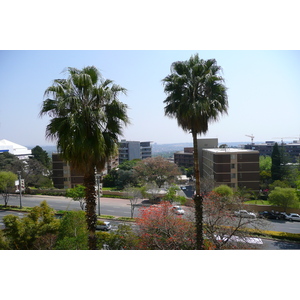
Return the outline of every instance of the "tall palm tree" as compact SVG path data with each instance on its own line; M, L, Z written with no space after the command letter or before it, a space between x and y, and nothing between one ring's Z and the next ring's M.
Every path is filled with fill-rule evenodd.
M72 167L83 173L84 177L86 208L86 214L89 233L89 249L96 249L96 238L95 233L97 217L96 212L95 170L100 171L103 169L106 161L109 157L117 153L117 146L118 136L122 134L122 125L126 125L130 122L127 116L127 106L118 100L120 94L126 94L126 89L115 84L110 80L104 80L98 70L92 65L81 70L74 68L68 68L66 71L68 75L67 79L55 79L53 85L47 88L43 97L48 97L43 102L39 116L48 115L52 118L46 128L46 138L57 141L57 147L60 154L63 159L71 164Z
M197 140L197 135L208 132L208 124L212 121L218 120L219 115L227 112L228 105L226 89L223 77L220 76L221 68L217 63L215 59L204 60L199 58L198 54L194 54L188 61L180 61L174 62L171 66L171 74L167 76L162 80L167 97L164 101L165 105L165 115L177 119L178 124L183 130L191 133L193 138L194 158L194 167L196 182L196 193L194 197L195 209L197 240L197 249L203 249L203 199L200 190L200 179Z

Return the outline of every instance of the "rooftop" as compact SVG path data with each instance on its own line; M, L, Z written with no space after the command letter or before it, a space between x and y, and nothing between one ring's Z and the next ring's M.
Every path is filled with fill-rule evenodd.
M257 150L244 149L234 148L206 148L202 150L205 151L207 151L215 153L259 153L259 151Z

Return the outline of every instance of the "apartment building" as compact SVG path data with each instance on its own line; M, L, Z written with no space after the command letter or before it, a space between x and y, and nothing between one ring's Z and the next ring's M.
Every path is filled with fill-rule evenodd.
M123 163L125 161L135 159L145 159L149 157L152 157L152 149L151 142L149 141L144 142L136 141L130 141L122 140L119 144L119 164Z
M174 154L174 162L180 167L182 166L186 168L189 168L194 166L194 160L193 162L194 157L193 152L194 154L194 148L192 147L187 147L183 149L185 150L183 151L179 151L175 153ZM217 148L218 146L218 138L200 138L202 139L197 139L198 153L198 159L200 167L200 174L201 178L203 176L202 167L201 168L202 162L202 152L204 148Z
M61 189L65 189L72 188L79 184L83 184L83 174L77 171L68 163L63 161L58 153L52 153L52 161L53 173L52 177L53 183L55 188ZM111 169L118 166L118 156L116 156L111 158L107 161L104 170L100 173L105 176Z
M174 163L178 166L180 167L191 168L194 166L193 151L193 147L185 147L183 151L179 151L175 153L174 154Z
M203 149L202 152L203 153L202 157L203 161L202 164L203 176L215 180L217 185L226 184L236 190L239 188L250 189L255 191L259 191L259 151L242 149L224 148L217 148L215 149Z

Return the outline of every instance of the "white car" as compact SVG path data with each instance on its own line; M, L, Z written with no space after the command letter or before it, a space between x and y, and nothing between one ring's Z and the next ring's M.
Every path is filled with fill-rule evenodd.
M290 221L300 221L300 215L295 213L290 213L290 214L286 216L286 219Z
M239 217L250 218L254 218L252 219L256 218L256 215L254 214L255 213L249 212L246 210L238 210L240 211L235 211L234 214L235 216Z
M184 215L185 212L184 211L181 207L182 206L173 206L172 210L175 214L180 215Z
M110 222L104 221L97 221L96 230L107 231L111 230L111 226Z

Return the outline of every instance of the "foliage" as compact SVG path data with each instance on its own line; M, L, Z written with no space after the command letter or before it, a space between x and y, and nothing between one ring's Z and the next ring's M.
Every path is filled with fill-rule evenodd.
M54 242L53 236L57 234L59 225L59 221L55 217L55 211L49 207L46 201L42 201L39 206L34 207L30 213L26 217L22 218L14 215L8 215L3 217L3 221L6 228L4 234L8 242L10 249L26 250L41 249L50 249L54 244L45 239L46 234ZM44 238L45 244L41 243Z
M166 182L170 184L171 183L175 182L177 175L181 175L177 165L176 165L161 157L157 156L158 157L150 157L145 159L138 162L134 168L138 178L142 183L146 183L152 182L156 184L159 188Z
M15 186L15 182L17 179L17 175L9 171L0 171L0 191L2 191L3 195L5 208L7 206L9 197L9 193Z
M219 186L214 188L213 191L223 197L228 197L233 196L234 193L233 192L232 188L231 188L227 185L221 185Z
M0 170L5 171L10 171L16 174L17 172L18 171L23 170L24 166L24 161L22 161L19 159L14 155L8 152L3 152L5 153L0 153Z
M273 181L277 180L281 180L281 156L279 150L278 144L276 142L275 145L273 147L272 156L271 154L272 164L271 169L272 179Z
M207 132L209 123L218 119L220 114L227 113L228 103L226 89L223 77L219 75L222 70L217 64L215 59L204 60L199 58L198 54L196 54L186 61L178 61L173 63L171 67L171 74L167 76L162 80L164 85L164 90L168 97L164 101L165 105L165 115L177 119L178 124L183 130L192 134L194 153L194 167L196 182L196 191L194 199L195 203L197 238L197 249L203 249L203 198L200 191L200 177L198 157L197 135L202 134Z
M180 250L195 249L195 240L196 236L194 224L180 216L175 215L171 210L172 206L169 202L164 201L162 204L140 209L138 218L136 223L138 227L139 245L140 249L149 250Z
M176 202L181 203L179 204L184 205L186 202L186 198L183 196L178 195L178 193L176 192L180 191L180 188L178 186L174 185L173 185L168 188L167 193L163 198L163 200L168 201L171 203Z
M84 186L79 184L80 185L77 185L73 188L67 189L66 192L66 197L71 198L75 201L79 201L80 206L82 210L84 210L85 202L84 197L85 199L85 188Z
M51 160L48 155L47 151L44 150L38 145L31 149L32 154L36 160L40 162L42 165L48 169L52 168L51 167Z
M289 207L294 208L298 208L299 206L299 200L297 196L296 189L291 188L287 188L275 187L275 189L269 193L268 200L272 205L275 205L281 207L285 210Z
M236 210L243 209L243 205L241 199L234 197L229 198L216 193L217 192L212 192L204 197L204 214L205 218L204 227L204 231L206 236L212 244L214 249L220 249L253 248L247 241L249 234L244 232L244 229L250 225L257 229L261 222L254 219L251 219L239 217L235 217L231 211L234 206ZM237 237L245 242L238 244L231 239Z
M59 232L55 249L62 250L88 250L88 233L86 221L85 216L85 211L70 211L65 213L60 223Z
M122 126L128 124L129 120L127 114L127 105L119 101L119 94L126 94L126 89L118 85L114 84L112 80L102 78L100 72L93 66L88 66L81 70L69 67L66 71L68 75L67 79L55 79L53 85L47 88L44 94L46 98L43 103L40 113L41 116L46 115L51 117L50 122L46 128L46 138L57 141L57 148L63 160L70 163L74 170L84 173L84 179L86 206L86 215L89 233L89 245L90 249L96 249L96 241L95 234L97 217L95 212L96 202L95 177L94 174L96 168L98 172L102 171L106 162L109 158L117 153L118 146L117 143L118 138L122 133Z
M97 233L97 245L98 249L103 249L105 244L105 246L110 250L130 250L137 249L138 247L138 237L133 231L130 225L123 224L119 224L117 230L110 233L102 232Z

